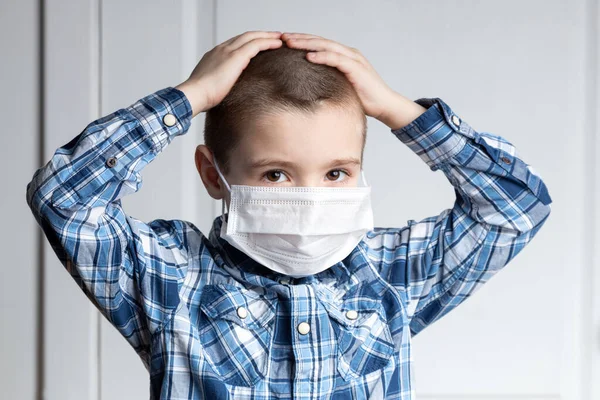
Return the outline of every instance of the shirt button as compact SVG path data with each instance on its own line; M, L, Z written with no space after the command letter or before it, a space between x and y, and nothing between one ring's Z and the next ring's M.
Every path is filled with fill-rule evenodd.
M502 161L507 164L510 164L511 162L511 160L509 158L505 157L501 157L501 161Z
M353 310L348 310L346 313L346 318L352 320L354 320L358 318L358 315L357 311Z
M175 125L177 121L175 116L173 114L169 113L165 115L164 114L163 121L166 126L171 126Z
M307 334L310 330L310 325L308 324L309 323L303 322L299 324L297 328L299 333L303 335Z
M456 126L460 126L460 119L455 115L452 116L452 121Z
M247 311L245 307L238 307L237 310L237 314L241 319L245 319L247 316Z
M117 161L116 157L111 157L106 160L106 166L110 168L114 167L116 165Z

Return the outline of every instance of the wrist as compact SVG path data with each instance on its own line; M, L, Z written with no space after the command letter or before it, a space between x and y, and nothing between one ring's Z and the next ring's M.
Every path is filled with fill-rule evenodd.
M192 118L205 110L205 100L204 96L198 86L192 82L187 80L174 87L183 92L190 104L192 108Z
M393 130L400 129L408 125L426 111L427 109L420 105L396 92L393 92L389 101L386 102L387 105L385 110L377 119L379 120Z

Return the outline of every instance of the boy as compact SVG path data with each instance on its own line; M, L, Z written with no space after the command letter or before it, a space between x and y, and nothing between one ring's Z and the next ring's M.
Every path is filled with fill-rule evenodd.
M89 124L78 136L56 151L51 160L36 172L27 187L27 202L61 262L102 313L130 343L149 370L151 399L348 399L415 399L410 338L457 306L508 263L533 238L550 213L551 198L543 181L518 155L514 146L499 136L475 131L439 98L411 101L390 89L359 51L314 35L254 31L231 38L205 54L187 80L176 87L164 88ZM434 171L441 169L458 195L452 208L401 228L373 228L369 189L361 170L367 115L380 120ZM124 213L120 198L140 189L142 168L154 159L176 137L186 132L194 116L206 110L205 144L197 147L195 165L210 196L222 200L223 210L206 238L190 221L158 219L145 223Z

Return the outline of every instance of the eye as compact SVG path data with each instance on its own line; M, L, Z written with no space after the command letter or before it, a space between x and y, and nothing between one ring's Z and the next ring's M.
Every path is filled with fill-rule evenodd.
M281 180L282 177L286 177L282 170L270 170L272 171L267 171L264 175L265 178L270 182L276 183L280 182L284 182L286 180Z
M327 175L327 178L332 181L342 181L345 179L340 179L340 177L348 176L348 174L346 171L340 170L331 170L333 171L329 171Z

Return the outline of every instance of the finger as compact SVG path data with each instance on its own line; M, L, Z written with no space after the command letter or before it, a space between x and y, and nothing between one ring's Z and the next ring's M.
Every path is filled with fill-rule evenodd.
M235 52L241 55L249 60L261 51L273 48L276 48L282 45L283 41L277 38L263 38L259 37L243 44L242 46L235 50Z
M222 43L223 44L230 44L234 42L238 39L242 37L245 37L250 39L255 38L258 36L262 36L270 34L277 34L281 35L281 31L262 31L257 30L253 31L247 31L241 34L235 36Z
M230 39L222 44L223 46L228 48L231 52L238 49L245 44L250 41L259 38L278 38L281 36L281 32L277 31L247 31Z
M258 39L262 38L267 39L279 39L281 35L281 32L275 31L248 31L241 35L230 44L229 47L231 51L235 51L249 42Z
M305 49L313 51L332 51L343 54L356 61L363 63L362 55L337 42L326 39L319 39L316 38L312 39L295 39L285 40L288 47Z
M323 64L335 67L345 74L351 74L356 72L361 63L343 54L332 51L318 51L320 52L308 53L307 56L308 60L319 64Z
M282 34L282 38L286 39L289 38L317 38L324 39L323 37L311 34L299 33L286 32Z

